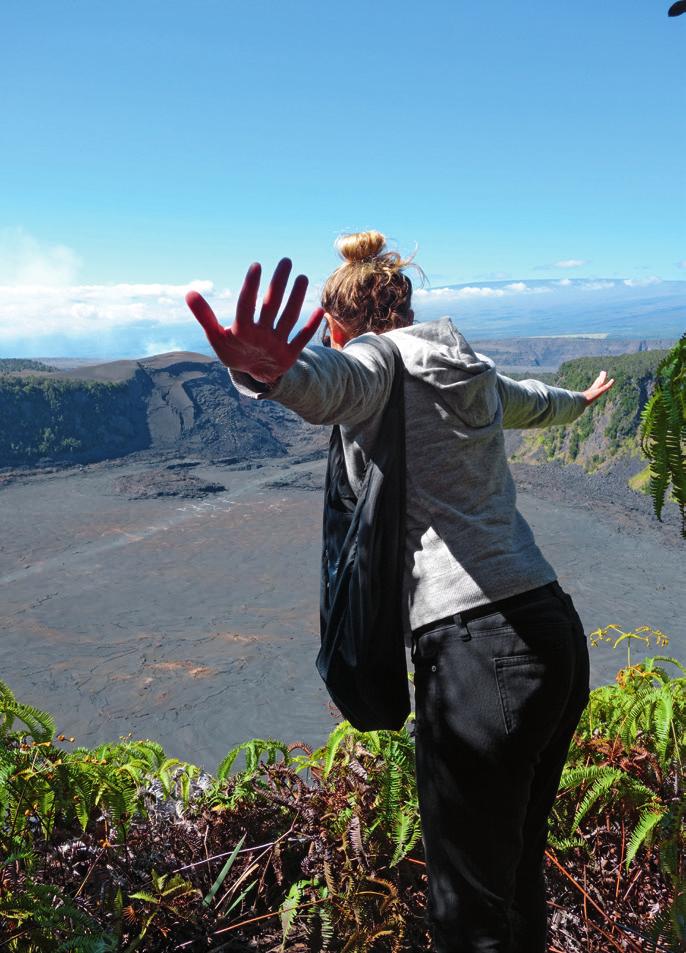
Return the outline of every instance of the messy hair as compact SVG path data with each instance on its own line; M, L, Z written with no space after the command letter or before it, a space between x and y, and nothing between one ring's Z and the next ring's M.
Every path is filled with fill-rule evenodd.
M373 230L339 236L335 246L344 261L327 279L322 289L321 306L353 337L368 332L381 333L407 324L411 303L412 283L403 270L410 266L418 270L423 279L425 273L412 261L413 255L405 259L396 251L386 249L386 239L380 232Z

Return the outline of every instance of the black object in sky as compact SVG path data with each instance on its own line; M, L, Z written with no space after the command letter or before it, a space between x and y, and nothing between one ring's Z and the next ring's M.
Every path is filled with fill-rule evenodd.
M668 9L668 16L673 17L678 16L686 12L686 0L678 0Z

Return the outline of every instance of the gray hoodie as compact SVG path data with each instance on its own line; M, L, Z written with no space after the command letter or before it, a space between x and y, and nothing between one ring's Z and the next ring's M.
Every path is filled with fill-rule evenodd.
M463 610L529 590L556 579L556 573L537 547L530 527L516 508L516 489L505 455L503 428L527 428L570 423L582 414L587 402L581 393L548 386L536 380L515 381L497 372L493 359L474 351L449 318L386 332L398 346L405 366L406 455L407 477L405 582L408 612L406 632ZM243 372L229 372L238 390L246 396L277 400L311 423L341 424L348 473L354 491L362 485L368 454L374 443L392 383L393 358L378 336L368 332L349 342L342 351L317 346L306 348L294 366L272 387L259 384Z

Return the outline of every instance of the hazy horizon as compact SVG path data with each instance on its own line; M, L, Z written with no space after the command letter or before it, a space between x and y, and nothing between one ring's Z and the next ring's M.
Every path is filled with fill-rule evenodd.
M686 326L686 280L674 281L623 279L564 279L536 278L492 281L415 289L413 301L417 322L429 321L448 315L468 339L576 336L619 338L678 339ZM185 305L181 287L170 297L171 288L151 285L135 288L129 285L125 293L134 298L139 318L120 323L116 300L123 290L113 285L105 302L101 289L79 288L78 303L85 313L113 308L112 322L87 317L68 334L59 328L59 312L63 305L64 289L47 287L36 289L34 325L42 328L39 335L25 333L26 324L19 322L13 327L13 337L6 333L0 337L0 357L43 358L96 358L108 360L140 358L173 351L210 352L206 338ZM236 299L228 290L205 285L202 289L223 323L230 324ZM307 305L312 308L317 302L317 287L311 289ZM54 330L50 330L50 311L56 312Z

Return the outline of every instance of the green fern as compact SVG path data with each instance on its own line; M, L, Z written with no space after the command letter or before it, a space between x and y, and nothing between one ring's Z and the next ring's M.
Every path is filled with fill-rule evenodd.
M328 738L325 746L323 760L323 773L324 777L328 776L332 769L337 755L341 746L349 746L350 742L355 740L361 733L357 732L347 721L342 721L333 729ZM318 751L312 757L317 758ZM375 733L370 733L372 739Z
M597 802L604 797L619 780L624 776L624 772L620 769L611 768L607 766L597 766L587 768L587 777L583 777L583 781L592 780L575 815L571 828L571 833L575 832L583 819ZM572 786L568 781L566 786ZM578 783L582 783L581 777Z
M306 888L313 885L313 881L309 879L295 881L291 886L283 902L280 907L280 913L282 932L282 941L280 951L286 951L286 942L298 913L298 907L301 901Z
M285 764L290 762L290 753L285 742L274 739L252 739L231 749L220 763L217 769L216 776L218 780L225 780L229 775L232 766L237 758L242 752L245 756L245 773L252 775L256 774L265 755L267 765L276 763L278 754L282 753Z
M641 414L640 440L642 449L650 463L649 487L656 517L661 520L667 490L671 482L673 498L680 510L682 536L686 539L686 335L685 333L660 363L656 371L656 383L654 392Z
M644 810L641 815L637 824L632 833L628 843L625 862L627 870L639 849L646 841L665 815L665 810L652 807Z
M557 851L561 853L576 848L580 848L588 851L588 845L586 840L580 836L559 838L550 832L547 839L549 846L551 846Z
M39 743L51 741L56 730L55 721L51 715L30 705L19 703L10 689L4 682L0 681L0 715L3 719L0 723L0 739L6 738L13 727L15 719L22 721L26 728L17 733L23 738L27 735L33 738L34 742Z
M21 927L24 938L35 945L37 949L58 949L58 939L66 933L76 945L62 947L66 949L90 951L94 941L105 938L94 920L54 885L27 881L22 887L22 893L6 893L0 897L0 916L16 928ZM19 949L30 948L27 944Z

